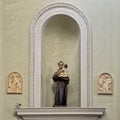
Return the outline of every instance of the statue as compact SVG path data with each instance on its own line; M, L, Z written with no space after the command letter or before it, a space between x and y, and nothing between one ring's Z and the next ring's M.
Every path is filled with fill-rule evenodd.
M61 60L59 63L58 61L58 70L54 73L53 77L53 81L56 82L56 86L55 97L55 102L53 106L54 107L67 106L67 86L69 83L69 78L67 69L68 65L63 63Z

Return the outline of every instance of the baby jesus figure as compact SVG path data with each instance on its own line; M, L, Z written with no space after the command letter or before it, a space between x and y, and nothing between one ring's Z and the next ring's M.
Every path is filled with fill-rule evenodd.
M70 80L68 76L67 68L68 66L61 61L59 62L58 63L58 70L54 73L53 77L53 81L56 82L55 98L55 101L53 102L55 102L53 106L54 107L56 107L65 106L63 107L67 106L67 85L69 84L69 80Z
M66 64L64 64L64 67L62 69L60 75L59 73L59 77L68 77L68 70L67 72L68 65Z

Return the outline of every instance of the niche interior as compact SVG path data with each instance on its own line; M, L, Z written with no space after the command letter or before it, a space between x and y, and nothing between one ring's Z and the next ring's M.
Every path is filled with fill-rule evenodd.
M68 64L68 73L70 78L70 82L68 86L68 97L67 102L69 107L75 107L80 106L80 64L80 40L80 33L79 28L75 20L70 17L66 15L56 15L52 17L51 17L47 23L44 30L43 34L42 47L42 68L42 76L41 80L42 88L41 86L42 94L41 92L42 98L41 105L44 107L49 107L53 106L54 102L55 90L55 84L52 79L53 73L58 69L57 64L60 60Z

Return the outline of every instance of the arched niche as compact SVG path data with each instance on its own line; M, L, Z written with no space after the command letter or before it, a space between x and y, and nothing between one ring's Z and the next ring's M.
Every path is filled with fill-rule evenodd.
M30 79L30 106L33 107L42 107L42 75L44 74L42 68L43 63L44 65L43 58L43 52L44 52L42 48L43 48L43 35L46 25L49 21L51 17L58 15L65 15L71 17L77 24L79 28L80 32L80 39L79 37L80 47L79 51L80 53L80 79L79 77L80 85L79 91L80 95L80 106L78 107L90 107L91 105L91 32L89 23L87 18L81 10L70 4L64 3L56 3L48 5L39 12L37 14L34 18L32 22L31 33L31 63L30 67L31 72Z
M41 70L42 68L41 87L41 93L42 97L41 106L44 107L49 107L53 106L54 102L55 94L55 89L56 83L54 82L53 81L52 77L55 71L57 71L58 67L57 63L61 60L68 65L68 68L67 69L70 80L69 84L67 87L67 93L68 98L67 101L67 105L70 107L76 107L80 106L80 97L81 99L80 90L80 55L81 57L80 52L80 31L78 25L74 19L69 16L65 15L57 15L50 17L46 25L43 33L42 44L42 58L41 58L43 62L42 63Z

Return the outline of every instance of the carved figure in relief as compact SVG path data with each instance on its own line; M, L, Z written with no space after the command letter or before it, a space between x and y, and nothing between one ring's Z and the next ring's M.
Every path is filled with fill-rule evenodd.
M55 102L53 106L54 107L67 106L67 86L69 83L69 78L67 72L67 65L66 64L64 65L65 64L61 61L59 62L58 63L58 70L54 73L53 78L53 80L56 84L55 98Z
M7 93L22 93L22 82L23 82L22 78L20 74L16 72L11 72L13 73L10 73L8 77L8 80L7 85L8 83L7 88Z
M98 83L98 94L112 94L113 92L113 85L112 87L113 81L112 76L108 73L103 73L99 76Z

